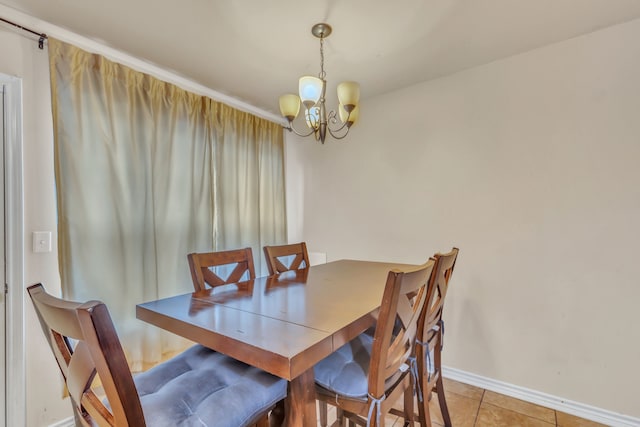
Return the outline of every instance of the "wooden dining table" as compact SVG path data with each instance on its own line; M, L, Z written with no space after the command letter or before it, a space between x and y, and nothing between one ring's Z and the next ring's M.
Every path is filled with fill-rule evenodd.
M285 422L287 426L316 426L315 384L313 367L318 362L374 324L381 301L388 272L394 269L405 270L415 266L403 264L350 260L340 260L303 269L180 295L143 303L136 306L137 318L290 381L285 408Z

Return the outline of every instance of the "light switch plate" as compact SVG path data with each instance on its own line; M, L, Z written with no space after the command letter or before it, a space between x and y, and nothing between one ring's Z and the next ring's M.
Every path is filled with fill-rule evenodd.
M51 242L52 238L52 233L49 231L37 231L32 233L33 241L33 252L51 252L52 250Z

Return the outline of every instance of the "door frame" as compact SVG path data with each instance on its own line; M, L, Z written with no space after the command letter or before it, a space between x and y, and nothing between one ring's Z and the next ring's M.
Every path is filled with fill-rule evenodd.
M24 219L23 180L22 116L22 82L20 78L0 74L0 82L5 88L5 145L4 149L5 199L5 254L6 260L5 273L8 290L6 297L5 346L5 390L11 390L11 394L5 393L5 426L19 426L26 425L26 378L24 310L25 295L24 276Z

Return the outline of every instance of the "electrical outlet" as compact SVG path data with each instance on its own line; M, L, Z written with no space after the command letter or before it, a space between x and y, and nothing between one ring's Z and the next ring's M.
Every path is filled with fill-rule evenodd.
M33 241L33 252L39 253L46 252L51 252L52 250L51 242L52 238L52 233L49 231L37 231L32 233Z

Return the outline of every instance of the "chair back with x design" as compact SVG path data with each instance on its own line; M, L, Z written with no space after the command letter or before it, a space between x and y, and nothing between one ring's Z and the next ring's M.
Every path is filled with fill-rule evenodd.
M265 246L264 249L265 256L270 275L281 273L286 271L295 270L302 268L306 268L310 266L308 251L305 242L301 242L299 243L276 246Z
M450 252L442 254L438 253L434 255L436 262L429 284L429 291L425 305L419 321L418 339L416 349L416 358L418 362L418 376L421 393L419 405L419 416L422 426L431 427L431 423L428 403L432 392L436 391L445 427L451 427L451 421L445 398L441 369L441 352L443 347L444 327L443 314L444 302L458 255L459 249L454 247Z
M232 283L236 283L245 280L250 280L256 278L252 249L249 247L242 249L204 253L192 253L187 255L195 291L204 290L208 287L214 287ZM220 269L226 266L228 269L233 268L226 278L220 277ZM218 274L211 269L215 267L218 268Z

